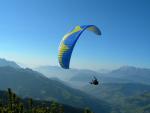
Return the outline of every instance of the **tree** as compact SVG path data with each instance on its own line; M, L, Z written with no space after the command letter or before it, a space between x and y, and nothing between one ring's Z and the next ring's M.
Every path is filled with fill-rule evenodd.
M64 113L64 109L62 105L59 105L59 113Z
M12 93L11 88L8 88L8 97L9 105L9 109L12 110Z
M84 113L93 113L89 108L85 108Z
M53 101L50 108L50 113L59 113L58 107L59 109L59 104L58 103Z
M32 111L33 101L31 97L29 100L29 112L32 113Z

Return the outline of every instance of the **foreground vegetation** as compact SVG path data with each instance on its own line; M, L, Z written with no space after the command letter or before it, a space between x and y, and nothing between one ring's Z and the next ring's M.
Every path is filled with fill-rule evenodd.
M32 100L32 98L28 99L22 99L17 96L14 92L12 92L10 88L9 88L7 92L6 91L5 95L1 95L0 104L0 113L66 113L64 109L63 105L62 105L58 103L53 101L54 102L50 102L38 101ZM82 113L94 113L88 109L84 109ZM80 109L79 111L81 111ZM5 96L6 95L8 96Z

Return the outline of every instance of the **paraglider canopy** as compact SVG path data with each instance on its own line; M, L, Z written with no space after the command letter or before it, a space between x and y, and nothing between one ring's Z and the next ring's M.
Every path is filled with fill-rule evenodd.
M97 35L101 35L101 30L100 32L99 28L94 25L85 25L81 26L77 26L70 32L65 35L62 40L60 44L59 50L59 54L58 57L60 66L65 69L69 69L70 61L73 49L76 43L80 36L83 32L83 31L88 30L93 32Z

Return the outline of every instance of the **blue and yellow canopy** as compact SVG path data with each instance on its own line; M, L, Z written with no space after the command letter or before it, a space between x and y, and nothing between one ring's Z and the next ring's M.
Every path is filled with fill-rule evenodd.
M83 32L83 31L88 30L93 32L98 35L101 35L101 33L99 29L94 25L84 25L82 26L77 26L70 32L65 35L62 40L60 44L59 51L58 60L59 58L59 64L60 64L62 68L67 69L69 69L69 66L72 52L75 45L80 36Z

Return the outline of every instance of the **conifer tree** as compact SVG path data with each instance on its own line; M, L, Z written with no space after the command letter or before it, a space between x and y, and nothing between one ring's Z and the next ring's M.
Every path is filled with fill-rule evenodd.
M9 105L9 109L12 110L12 92L10 88L8 88L8 97Z
M59 105L59 113L64 113L64 109L62 105Z
M84 113L93 113L89 108L85 108Z
M32 113L32 111L33 101L31 97L29 100L29 112Z
M58 106L58 103L53 101L50 108L51 113L59 113L58 108L59 104Z

